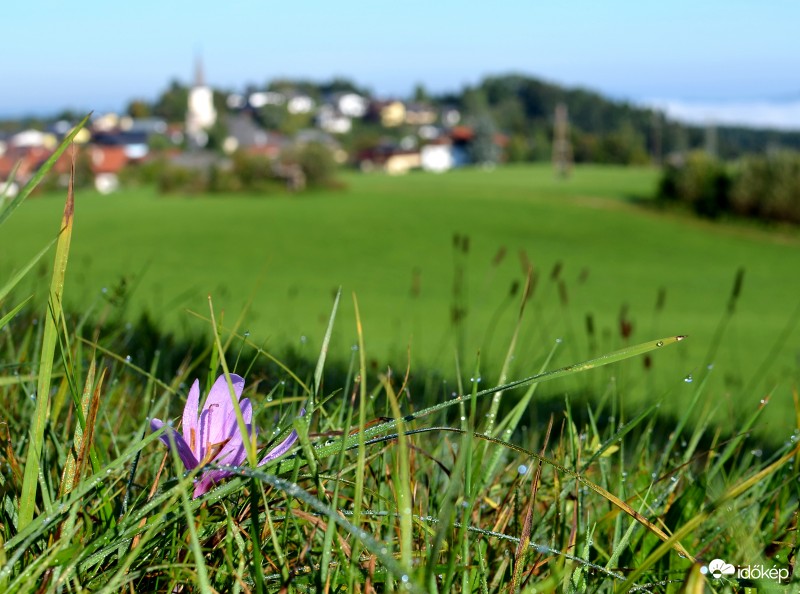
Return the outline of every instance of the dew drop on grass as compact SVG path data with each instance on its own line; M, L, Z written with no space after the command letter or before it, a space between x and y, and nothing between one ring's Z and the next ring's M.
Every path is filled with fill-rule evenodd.
M693 381L693 376L690 374L684 378L684 382L688 383L692 383Z
M761 457L763 453L761 449L755 449L751 451L751 454L756 457Z
M246 339L247 338L250 336L250 331L248 330L249 331L245 331L243 335Z
M125 358L125 359L127 362L131 362L131 356L129 355L128 354Z
M528 469L526 465L522 464L518 466L517 470L520 475L524 475L527 471Z
M662 347L664 345L663 341L658 341L656 344L657 347Z
M562 338L557 338L555 342L557 343L555 344L560 344L564 341L563 340Z

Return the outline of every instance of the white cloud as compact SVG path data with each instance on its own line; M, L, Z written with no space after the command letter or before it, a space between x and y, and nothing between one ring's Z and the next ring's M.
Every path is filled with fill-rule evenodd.
M649 106L663 110L670 119L701 125L715 124L779 129L784 130L800 130L800 101L771 102L767 101L737 102L695 102L676 100L651 100L644 102Z

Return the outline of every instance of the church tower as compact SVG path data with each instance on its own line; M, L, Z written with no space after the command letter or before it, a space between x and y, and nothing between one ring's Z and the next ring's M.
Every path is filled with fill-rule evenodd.
M188 95L188 107L186 119L186 136L189 147L202 148L207 144L208 140L207 130L213 126L216 121L217 114L213 102L213 91L205 83L202 61L198 56L195 67L195 81Z

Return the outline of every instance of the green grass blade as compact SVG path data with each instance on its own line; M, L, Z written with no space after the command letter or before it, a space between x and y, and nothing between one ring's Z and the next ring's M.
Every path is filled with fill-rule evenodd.
M25 265L15 273L11 277L0 290L0 301L1 303L10 292L27 274L49 250L58 238L55 238L48 244Z
M303 489L295 483L264 472L259 469L252 469L241 467L220 466L212 465L213 467L227 470L235 474L256 479L270 485L307 505L324 516L329 518L346 531L364 546L369 553L374 554L390 572L401 580L405 591L423 594L424 590L419 587L415 581L410 579L410 568L397 561L388 551L385 543L379 541L353 523L348 522L343 515L331 509L316 497Z
M318 397L321 385L323 371L326 359L335 319L337 312L341 294L341 286L337 292L329 321L324 338L316 368L314 374L314 398Z
M614 363L674 344L683 340L686 336L678 335L644 343L621 349L599 357L551 371L540 373L502 385L471 394L464 394L405 416L403 420L407 422L424 417L443 409L473 399L518 387L565 377L576 373L593 369L606 365ZM357 435L344 437L348 447L363 438L368 439L395 429L397 422L390 420L368 428L361 428ZM317 458L327 457L339 451L341 444L336 443L326 446L322 446L316 449ZM295 464L290 459L289 464Z
M30 296L15 307L7 314L0 319L0 330L4 327L30 300L33 296Z
M49 415L50 397L50 388L60 317L63 313L61 308L66 270L72 233L74 213L74 193L71 179L61 225L56 251L43 337L41 354L38 371L37 396L36 408L31 424L26 462L20 499L19 522L18 529L23 530L33 518L36 496L36 489L40 467L40 458L43 447L45 426Z
M387 378L383 376L384 389L388 397L392 413L397 422L398 446L396 460L397 478L395 490L396 494L396 504L400 520L400 559L404 566L411 567L412 563L412 508L413 502L411 492L411 479L409 453L409 445L398 401L393 389Z
M185 517L190 539L190 548L195 561L197 572L199 590L204 594L211 594L212 590L210 584L204 556L199 540L193 512L191 507L190 500L187 488L182 483L179 487L180 491L182 507ZM174 443L172 432L166 432L172 445L170 449L172 455L173 463L176 468L182 468L183 466Z

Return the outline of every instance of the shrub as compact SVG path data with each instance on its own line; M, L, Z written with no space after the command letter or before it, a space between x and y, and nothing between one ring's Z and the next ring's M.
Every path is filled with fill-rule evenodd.
M724 164L720 161L704 152L694 152L689 154L683 162L670 164L666 167L659 184L659 199L663 201L677 201L687 205L700 215L715 218L729 210L731 178Z
M332 151L320 142L311 142L285 152L281 157L281 170L286 177L291 178L299 177L295 175L288 175L292 172L293 166L298 166L302 175L302 184L296 178L293 183L297 186L293 189L300 189L304 186L315 187L333 187L337 185L335 177L337 167Z
M161 193L203 193L207 188L207 176L205 173L172 164L166 164L159 173L158 180L158 188Z
M220 188L220 191L233 191L240 190L263 193L273 193L282 189L285 185L275 173L273 161L266 156L249 154L239 151L232 155L232 163L229 174L221 173L220 177L228 179L228 188Z
M731 202L732 210L739 215L779 221L800 222L800 154L789 151L780 151L764 156L753 156L743 159L731 193Z

